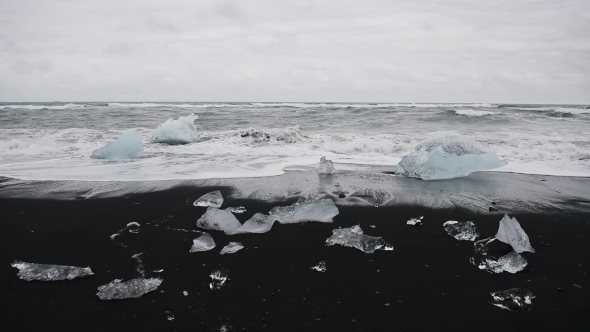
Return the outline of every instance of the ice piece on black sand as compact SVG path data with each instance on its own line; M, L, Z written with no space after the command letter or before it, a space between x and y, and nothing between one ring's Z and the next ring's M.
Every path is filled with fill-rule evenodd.
M197 238L193 240L193 244L189 252L200 252L207 251L213 249L216 245L212 237L209 233L204 233L204 234Z
M344 228L334 229L331 237L326 240L326 244L329 246L336 245L336 244L347 247L352 247L360 250L366 253L373 253L377 250L393 250L393 247L389 245L380 237L365 236L359 224L354 226L349 228Z
M479 235L476 231L474 223L470 221L465 222L451 221L446 221L443 225L447 233L452 236L458 240L474 241Z
M487 245L495 240L495 238L487 238L475 242L475 249L476 255L469 259L471 263L481 269L491 273L500 273L504 272L515 273L523 270L528 263L521 255L513 251L499 258L489 255Z
M210 276L212 280L209 286L211 290L216 290L222 288L229 279L227 272L222 271L218 270L214 270L210 275Z
M327 270L326 266L326 262L324 261L322 261L317 264L317 265L310 268L312 270L314 270L320 272L325 272Z
M11 266L19 270L17 276L21 279L28 281L36 280L43 281L48 281L71 280L78 277L83 277L93 275L93 273L89 267L84 268L71 266L55 265L44 264L28 263L20 261L16 261L11 264Z
M407 222L408 225L421 226L422 224L422 222L423 216L422 216L418 218L412 218L409 220Z
M500 241L511 245L515 251L519 253L526 252L530 252L534 253L535 251L530 244L529 239L527 235L521 227L516 218L511 218L506 214L500 222L499 228L497 233L495 237Z
M253 217L248 220L240 227L232 231L227 231L226 234L231 235L235 234L250 233L265 233L269 231L272 227L275 221L275 217L273 216L265 215L260 213L256 213Z
M239 207L230 207L230 211L235 214L240 214L246 212L246 208L241 206Z
M235 230L241 227L242 225L230 211L229 209L222 210L215 208L209 207L205 213L198 220L196 224L199 227L204 229L211 230L223 231L229 234Z
M91 158L98 159L105 159L114 160L138 158L143 156L143 146L142 137L140 133L136 131L132 131L125 134L118 139L107 144L101 148L93 151Z
M327 160L325 157L321 157L318 171L320 175L321 174L333 174L335 173L335 169L332 161L331 160Z
M532 300L536 297L531 291L524 289L517 288L513 288L508 290L495 292L490 293L493 299L490 303L503 309L512 310L516 309L521 310L529 310L532 306Z
M220 191L218 190L206 194L197 199L193 204L194 206L203 207L212 207L217 208L221 207L222 204L224 199Z
M231 254L235 253L240 250L244 248L244 247L241 243L237 242L231 242L223 248L222 249L220 252L221 255L227 254Z
M163 281L159 278L136 278L123 282L119 279L114 280L108 284L98 287L98 291L97 296L103 300L123 299L132 298L138 298L157 289Z
M326 199L317 200L313 199L305 200L301 199L292 205L283 207L275 207L269 212L275 219L284 224L291 223L296 223L309 221L326 222L332 222L334 217L339 214L338 209L332 200Z

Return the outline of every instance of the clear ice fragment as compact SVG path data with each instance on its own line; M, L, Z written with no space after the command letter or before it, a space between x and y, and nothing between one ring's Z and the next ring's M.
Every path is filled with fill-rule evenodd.
M196 224L199 228L210 230L224 231L226 234L230 234L234 231L242 226L242 225L230 211L229 209L222 210L215 208L209 207L205 213L198 220Z
M499 228L497 233L495 237L500 241L511 245L514 250L518 253L526 252L530 252L534 253L535 251L530 244L529 239L527 235L521 227L516 218L511 218L506 214L500 222Z
M517 288L513 288L508 290L490 293L494 300L489 303L495 306L508 310L512 310L516 309L521 310L529 310L532 306L532 300L536 297L531 291L524 289Z
M232 213L236 214L240 214L246 212L246 209L247 208L239 206L241 207L231 207L230 209Z
M232 231L227 231L226 234L231 235L235 234L250 233L255 233L259 234L268 232L272 227L275 221L275 217L266 215L260 213L256 213L253 217L248 220L240 227Z
M393 250L393 247L389 245L380 237L365 236L359 224L354 226L349 228L341 228L333 230L333 235L326 240L326 244L329 246L336 245L336 244L347 247L352 247L360 250L366 253L373 253L377 250Z
M324 261L322 261L317 264L317 265L310 268L312 270L314 270L320 272L325 272L327 270L326 266L326 262Z
M28 263L20 261L16 261L11 264L11 266L18 269L19 271L17 275L20 279L28 281L38 280L41 281L48 281L71 280L78 277L83 277L93 275L93 273L89 267L84 268L71 266L55 265Z
M222 204L224 200L222 195L220 191L218 190L206 194L197 199L193 204L194 206L203 207L212 207L217 208L221 207Z
M240 250L244 248L244 247L241 243L237 242L231 242L223 248L222 249L220 252L221 255L227 254L231 254L235 253Z
M474 223L470 221L465 222L451 221L446 221L443 225L447 233L452 236L458 240L474 241L479 235L476 231Z
M326 222L330 223L336 215L338 215L338 209L332 200L326 199L317 200L313 199L305 200L301 199L292 205L283 207L275 207L268 213L271 215L278 221L283 224L304 222L309 221Z
M499 258L489 255L488 254L488 244L497 239L494 238L487 238L474 242L475 252L475 256L469 259L471 263L481 269L491 273L500 273L504 272L515 273L523 270L528 263L521 255L513 251Z
M140 133L136 131L132 131L125 134L118 139L107 144L101 148L93 151L91 158L98 159L105 159L114 160L138 158L143 156L143 146L142 137Z
M318 171L320 175L321 174L333 174L335 173L335 169L332 161L331 160L327 160L325 157L321 157Z
M136 278L123 282L119 279L114 280L108 284L98 287L98 291L97 296L102 300L124 299L131 298L138 298L147 293L154 291L159 287L163 280L159 278Z
M154 130L151 137L151 141L155 143L160 143L172 145L190 144L197 139L196 127L193 122L199 118L194 113L187 116L182 116L177 119L168 119Z
M423 216L422 216L418 218L412 218L409 220L407 222L408 225L421 226L422 222Z
M209 233L204 233L201 236L193 240L193 244L189 252L200 252L207 251L213 249L216 245L212 237Z
M227 272L222 271L218 270L214 270L210 275L210 276L212 280L209 286L211 290L216 290L222 288L229 279Z

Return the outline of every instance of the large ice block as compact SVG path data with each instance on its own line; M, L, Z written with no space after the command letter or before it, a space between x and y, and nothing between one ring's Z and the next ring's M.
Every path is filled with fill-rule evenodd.
M125 134L118 139L107 144L103 147L93 151L91 158L100 159L118 160L125 159L138 158L143 156L143 145L141 133L134 131L132 131Z
M308 221L327 222L332 222L334 217L339 214L338 209L331 199L325 199L317 200L313 199L305 200L301 199L292 205L283 207L275 207L268 213L271 215L278 221L283 224L304 222Z
M20 261L16 261L11 264L12 267L19 269L18 276L19 278L27 281L37 280L42 281L48 281L71 280L78 277L83 277L93 275L93 273L89 267L84 268L71 266L55 265L28 263Z
M443 225L447 233L452 236L458 240L474 241L479 235L476 231L474 223L470 221L463 222L453 221L446 221Z
M524 289L517 288L513 288L508 290L495 292L490 293L494 300L489 303L495 306L508 310L512 310L516 309L521 310L529 310L532 306L532 300L536 297L531 291Z
M250 233L255 233L259 234L268 232L272 227L275 221L275 217L266 215L260 213L256 213L253 217L248 220L240 227L232 231L227 231L226 234L231 235L235 234Z
M333 174L335 173L335 169L332 161L331 160L327 160L325 157L321 157L319 166L318 170L319 174Z
M163 280L159 278L136 278L123 282L119 279L114 280L108 284L98 287L98 291L97 296L102 300L124 299L131 298L138 298L157 289Z
M227 254L231 254L235 253L240 250L244 248L244 247L241 243L237 242L231 242L223 248L222 249L220 252L221 255Z
M198 227L205 229L210 230L224 231L226 234L230 234L234 231L242 226L242 225L231 212L230 208L222 210L215 208L209 207L207 210L196 223Z
M356 248L366 253L373 253L377 250L393 250L393 247L389 245L380 237L365 236L359 224L354 226L349 228L341 228L333 230L333 235L326 240L326 245L331 246L337 244L343 246Z
M213 249L216 245L212 237L209 233L204 233L204 234L197 238L193 240L193 244L189 252L200 252L207 251Z
M194 206L203 207L211 207L218 208L222 206L224 200L220 191L218 190L206 194L197 199L193 204Z
M516 218L511 218L506 214L500 222L499 228L497 233L495 237L500 241L511 245L515 251L519 253L526 252L530 252L534 253L535 251L530 244L529 239L527 235L521 227Z
M194 113L187 116L182 116L177 119L168 119L154 130L151 137L151 141L155 143L162 143L172 145L176 145L192 143L197 139L196 128L193 122L199 118Z

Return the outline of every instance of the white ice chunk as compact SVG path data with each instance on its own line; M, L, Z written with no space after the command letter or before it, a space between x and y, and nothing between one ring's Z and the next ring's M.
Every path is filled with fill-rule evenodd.
M422 224L422 222L423 216L422 216L418 218L412 218L409 220L407 222L408 225L421 226Z
M125 159L138 158L143 156L143 145L141 133L134 131L132 131L125 134L118 139L107 144L101 148L93 151L91 158L115 160Z
M188 296L188 292L186 291L184 291L182 292L184 296Z
M527 235L521 227L516 218L511 218L506 214L500 222L499 228L497 233L495 237L500 241L511 245L514 250L519 253L526 252L530 252L534 253L535 251L530 244L529 239Z
M250 233L255 233L259 234L268 232L272 227L275 221L275 217L266 215L260 213L256 213L253 217L248 220L240 227L232 231L227 231L226 234L231 235L235 234Z
M231 242L223 248L222 249L220 252L221 255L227 254L231 254L235 253L240 250L244 248L244 247L241 243L237 242Z
M210 289L214 290L222 288L229 279L227 272L222 271L218 270L214 270L210 275L210 276L212 280L209 286L211 288Z
M93 275L93 273L89 267L84 268L71 266L54 265L30 263L20 261L16 261L11 264L12 267L19 269L18 276L19 278L27 281L37 280L44 281L48 281L71 280L78 277L83 277Z
M476 231L474 223L470 221L465 222L451 221L446 221L443 225L447 233L452 236L458 240L474 241L479 235Z
M114 280L108 284L98 287L98 297L103 300L138 298L147 293L154 291L159 287L163 280L159 278L136 278L123 282L119 279Z
M490 293L494 300L489 303L495 306L499 307L503 309L512 310L516 309L523 310L529 310L532 306L532 300L536 297L531 291L524 289L517 288L513 288L508 290L495 292Z
M319 174L333 174L335 173L335 169L332 161L331 160L327 160L325 157L321 157L319 166L318 170Z
M217 208L221 207L222 204L224 200L220 191L218 190L206 194L202 196L193 203L194 206L203 207L212 207Z
M449 179L467 175L473 172L497 168L505 165L508 163L499 159L496 154L487 147L463 136L451 133L444 133L425 140L416 146L415 151L403 157L399 164L397 165L396 174L430 180Z
M230 209L232 213L236 214L240 214L246 212L246 208L244 207L231 207Z
M187 116L182 116L177 119L168 119L154 130L151 137L151 141L155 143L162 143L172 145L176 145L192 143L197 139L196 128L193 122L199 118L194 113Z
M284 207L275 207L269 212L275 219L284 224L291 223L296 223L309 221L326 222L332 222L334 217L339 214L338 209L332 200L328 199L314 200L315 199L305 200L300 199L300 200L292 205Z
M333 235L326 240L326 244L329 246L336 245L336 244L347 247L352 247L360 250L366 253L373 253L377 250L393 250L393 247L389 245L380 237L365 236L359 224L354 226L349 228L341 228L333 230Z
M242 226L242 225L231 212L229 208L224 210L222 210L215 208L209 207L205 213L198 220L196 224L199 227L204 229L211 230L223 231L227 234L230 234L234 231Z
M327 270L326 266L326 262L324 261L322 261L317 264L317 265L310 268L312 270L314 270L320 272L325 272Z
M200 252L207 251L213 249L216 245L212 237L209 233L204 233L204 234L197 238L193 240L193 244L189 252Z

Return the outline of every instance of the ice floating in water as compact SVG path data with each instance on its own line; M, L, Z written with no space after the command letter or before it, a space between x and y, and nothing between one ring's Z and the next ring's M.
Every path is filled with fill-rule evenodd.
M292 205L284 207L275 207L269 212L275 219L284 224L291 223L296 223L309 221L326 222L332 222L334 217L339 213L337 208L331 199L313 200L315 199L305 200L301 199Z
M325 272L327 270L325 261L322 261L318 263L319 264L310 268L312 270L314 270L320 272Z
M244 207L232 207L231 206L230 211L235 214L240 214L246 212L246 208Z
M335 173L335 169L332 161L331 160L327 160L325 157L321 157L318 171L320 175L321 174L333 174Z
M195 141L197 137L194 121L198 119L198 115L193 114L175 119L168 119L154 130L151 137L151 141L155 143L162 143L172 145L188 144Z
M470 221L465 222L451 221L446 221L443 225L447 233L452 236L458 240L474 241L479 235L476 231L474 223Z
M244 247L241 243L237 242L231 242L223 248L222 249L220 252L221 255L227 254L231 254L235 253L240 250L244 248Z
M409 220L407 222L408 225L421 226L422 222L423 216L422 216L418 218L412 218Z
M372 253L378 250L393 250L393 247L389 245L380 237L374 237L365 235L359 225L348 228L333 229L333 235L325 241L328 246L330 246L337 244L343 246L356 248L366 253Z
M12 267L19 269L18 276L19 278L27 281L37 280L44 281L48 281L71 280L78 277L83 277L93 275L93 273L89 267L84 268L71 266L53 265L30 263L20 261L16 261L11 264Z
M500 241L511 245L514 250L519 253L526 252L530 252L534 253L535 251L530 244L529 239L527 235L521 227L516 218L511 218L506 214L500 222L499 228L497 233L495 237Z
M268 232L272 227L275 221L275 217L266 215L260 213L256 213L253 217L248 220L240 227L232 231L227 231L226 234L231 235L235 234L250 233L255 233L259 234Z
M101 148L93 151L91 158L115 160L125 159L138 158L143 156L143 145L141 133L134 131L132 131L125 134L118 139L107 144Z
M198 227L209 230L214 230L223 231L227 234L231 234L237 229L241 227L242 225L230 211L230 209L221 210L216 208L209 207L205 213L200 217L196 223Z
M211 235L207 233L204 233L204 234L197 238L193 240L193 244L189 252L200 252L207 251L213 249L216 245Z
M396 174L430 180L448 179L467 175L473 172L493 169L506 165L507 163L499 159L496 154L483 145L469 139L460 135L449 133L445 133L435 137L427 139L417 145L415 151L403 157L399 164L397 165Z
M194 206L203 207L212 207L217 208L221 207L222 204L224 199L223 198L221 192L218 190L206 194L202 196L193 203Z
M132 298L138 298L157 289L163 281L159 278L136 278L123 282L119 279L114 280L108 284L98 287L98 291L97 296L103 300L123 299Z
M223 271L218 270L214 270L210 275L210 276L212 280L209 286L211 288L210 289L214 290L222 288L225 284L229 278L227 273Z
M476 256L469 259L471 263L481 269L491 273L500 273L504 272L515 273L523 270L528 264L526 260L521 255L514 251L506 255L497 258L488 254L488 249L487 245L495 240L495 238L487 238L474 242Z
M529 310L532 306L532 300L536 297L531 291L524 289L517 288L513 288L508 290L490 293L494 300L489 303L495 306L499 307L503 309L512 310L516 309L523 310Z

